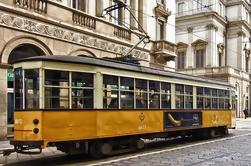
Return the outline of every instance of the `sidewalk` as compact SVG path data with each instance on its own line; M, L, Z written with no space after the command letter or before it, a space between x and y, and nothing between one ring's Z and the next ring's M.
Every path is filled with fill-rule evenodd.
M10 142L8 140L6 141L0 141L0 153L1 155L4 151L9 150L13 150L14 148L11 144L10 146Z

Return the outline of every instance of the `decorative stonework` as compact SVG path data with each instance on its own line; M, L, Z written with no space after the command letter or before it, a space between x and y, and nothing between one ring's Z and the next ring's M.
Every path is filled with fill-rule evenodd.
M208 43L209 42L199 39L195 41L191 44L193 47L203 46L206 46Z
M241 36L245 37L246 36L245 32L241 31L238 31L237 33L238 37L243 37Z
M193 31L193 27L188 27L187 29L188 33L192 33Z
M157 17L163 17L165 20L166 22L168 18L171 14L171 10L170 12L168 9L166 9L164 5L157 3L157 6L155 8L155 13Z
M223 43L219 43L220 44L217 44L218 52L222 57L224 54L224 48L225 48Z
M124 46L120 44L116 44L102 39L96 38L92 36L68 30L63 28L37 21L26 18L13 15L6 13L0 12L0 25L3 26L23 31L27 32L32 33L35 35L40 35L48 37L66 41L67 42L71 42L76 44L80 44L84 46L91 47L102 50L111 52L117 54L125 54L128 49L129 51L129 47ZM138 50L134 50L132 53L134 57L144 60L148 60L148 58L149 54Z
M246 48L246 45L243 50L245 54L246 59L247 58L251 58L250 57L251 50L248 48Z
M215 29L213 30L218 31L218 27L212 23L211 23L207 25L206 24L206 28L210 30Z

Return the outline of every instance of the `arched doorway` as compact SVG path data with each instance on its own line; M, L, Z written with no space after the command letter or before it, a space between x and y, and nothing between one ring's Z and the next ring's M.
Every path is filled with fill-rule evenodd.
M10 53L8 59L8 64L12 64L14 61L19 60L25 58L36 56L42 56L46 54L38 47L32 44L21 44L14 48ZM7 133L9 136L12 135L13 121L14 121L13 117L14 105L14 98L13 79L13 69L8 69L7 72L7 87L8 91L7 98L7 119L8 129Z
M41 56L46 54L38 47L34 45L30 44L23 44L21 45L20 45L13 49L10 54L8 59L8 63L11 64L15 61L20 59L36 56Z

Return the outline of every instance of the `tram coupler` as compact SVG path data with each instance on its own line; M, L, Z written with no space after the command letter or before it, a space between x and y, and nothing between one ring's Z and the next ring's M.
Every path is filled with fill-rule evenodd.
M11 139L10 144L14 146L14 151L18 153L27 154L39 154L43 151L42 150L43 141L18 141L12 140ZM33 149L38 149L38 151L29 151L31 150L35 150Z

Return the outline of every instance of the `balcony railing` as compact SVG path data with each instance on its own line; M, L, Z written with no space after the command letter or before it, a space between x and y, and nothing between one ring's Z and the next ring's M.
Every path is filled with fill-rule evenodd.
M176 45L167 41L163 40L158 40L160 41L156 41L152 42L154 43L154 52L166 51L171 53L175 53L176 51Z
M153 44L153 54L164 57L165 59L169 60L173 60L176 56L176 51L177 47L176 44L163 40L158 40L160 41L154 41Z
M48 0L14 0L14 4L19 7L22 8L27 9L31 9L35 11L36 12L43 13L47 13L47 4Z
M75 11L73 11L73 17L72 19L74 24L75 24L86 27L90 29L96 29L96 19L88 15L81 12Z
M128 40L131 40L131 32L128 30L124 28L118 26L114 26L114 35L117 37Z
M84 12L71 8L49 0L13 0L9 1L4 1L5 4L10 6L13 5L20 8L30 11L26 13L26 17L29 12L32 16L34 12L43 14L47 14L46 15L48 22L54 21L58 24L59 23L63 25L64 26L71 26L69 27L73 29L72 25L76 25L74 28L77 28L78 32L81 29L83 29L79 27L87 28L93 30L95 34L100 34L111 37L117 37L123 40L130 41L132 37L132 33L127 29L121 26L108 21L107 19L94 16ZM36 17L40 17L37 14ZM17 9L16 12L19 12ZM20 12L22 13L23 14L21 10ZM56 14L59 13L61 14Z

